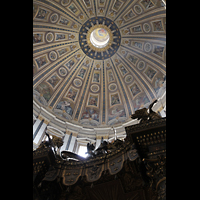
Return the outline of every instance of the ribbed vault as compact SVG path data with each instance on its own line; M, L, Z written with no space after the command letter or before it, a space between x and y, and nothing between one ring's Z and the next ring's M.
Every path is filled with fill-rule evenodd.
M130 120L130 115L137 110L148 106L154 100L160 98L165 91L166 77L166 14L165 1L159 0L68 0L33 0L33 95L34 101L44 109L61 120L89 128L94 127L108 127L119 124L123 124ZM109 41L100 49L95 49L90 40L93 29L96 30L95 37L107 37L106 33L109 33Z

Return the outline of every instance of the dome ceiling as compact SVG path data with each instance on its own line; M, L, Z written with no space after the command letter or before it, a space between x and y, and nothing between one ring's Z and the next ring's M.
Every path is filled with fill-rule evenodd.
M130 120L130 116L138 109L148 106L154 99L158 99L165 92L166 66L166 14L165 1L159 0L46 0L33 1L33 98L38 104L60 119L86 127L104 127L118 124L122 124Z

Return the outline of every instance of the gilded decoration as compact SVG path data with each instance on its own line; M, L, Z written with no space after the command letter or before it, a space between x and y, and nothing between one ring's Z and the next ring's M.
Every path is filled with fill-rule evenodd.
M33 152L33 198L34 200L46 198L65 200L63 199L79 200L122 199L126 200L137 199L166 200L166 143L160 141L161 134L166 133L166 118L155 119L127 127L126 130L127 137L123 141L116 138L113 142L109 143L104 140L96 150L94 150L94 146L88 143L88 150L97 151L100 153L94 155L90 154L86 159L72 152L64 150L60 153L68 153L67 157L60 156L59 152L55 150L60 146L57 138L51 139L47 133L48 140L43 141L43 144ZM153 136L156 145L146 143L145 138L149 138L149 135ZM158 145L165 148L160 152ZM154 157L150 156L150 153L154 153Z
M110 1L100 0L57 0L53 1L41 0L33 0L33 96L34 104L33 108L35 112L39 113L38 109L44 109L46 119L58 119L70 124L68 128L72 131L76 125L80 126L80 132L85 132L84 128L92 128L95 135L94 128L109 128L114 125L119 126L125 124L131 120L131 114L143 108L147 108L154 100L162 97L166 90L166 3L162 0L140 0L136 1L124 0L114 0Z
M81 28L79 34L79 43L81 48L86 55L94 59L99 60L103 60L108 58L114 55L117 51L120 45L121 41L121 34L115 22L108 18L104 17L93 17L84 23ZM107 41L106 45L101 48L97 47L99 45L94 45L91 40L91 35L96 31L94 30L99 31L97 37L102 38L106 41L107 37L109 38L108 43Z
M118 173L122 168L123 166L124 159L124 155L122 155L124 154L120 155L113 159L109 159L108 166L109 171L111 175Z
M75 184L80 176L81 176L82 170L82 168L77 168L79 169L69 169L63 170L63 176L62 174L63 180L63 184L68 186L71 185Z
M96 165L89 168L86 168L86 172L85 172L87 179L88 182L92 182L98 180L100 178L101 174L104 169L104 165Z
M133 145L130 145L130 142L122 142L117 139L111 144L106 143L97 149L98 153L96 154L90 154L88 158L84 159L76 154L65 150L61 152L61 158L58 153L59 152L54 151L55 155L57 159L56 161L56 165L59 169L53 167L49 169L45 176L44 180L49 181L54 181L60 173L63 178L63 184L67 186L74 185L78 180L80 176L86 176L86 180L89 182L93 182L99 180L103 172L108 169L110 175L117 174L123 167L124 161L128 159L131 161L137 160L138 156L137 151ZM56 144L55 145L55 141L50 139L49 141L45 141L35 152L35 157L41 151L51 148L56 148L60 146ZM134 157L132 156L132 152L134 152ZM60 171L61 166L61 173Z

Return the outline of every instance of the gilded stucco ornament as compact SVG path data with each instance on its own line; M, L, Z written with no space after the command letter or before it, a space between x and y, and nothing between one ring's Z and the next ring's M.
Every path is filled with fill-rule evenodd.
M96 135L95 128L111 128L112 125L119 126L118 133L122 132L124 125L136 122L130 119L131 114L140 109L145 108L155 99L162 98L163 105L165 106L165 96L163 97L165 91L166 77L166 11L164 6L160 1L152 0L153 3L147 0L137 1L129 1L121 0L117 1L61 0L52 1L42 0L33 0L33 7L33 108L36 115L42 114L51 122L47 122L61 130L65 131L67 122L67 128L72 131L79 131L79 134L87 135L87 128L92 128L91 135Z

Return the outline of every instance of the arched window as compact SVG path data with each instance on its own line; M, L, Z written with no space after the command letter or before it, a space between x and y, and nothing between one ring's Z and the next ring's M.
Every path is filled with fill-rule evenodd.
M84 153L88 152L87 151L87 146L81 145L80 144L78 151L78 155L83 156L81 157L86 157L89 155Z

